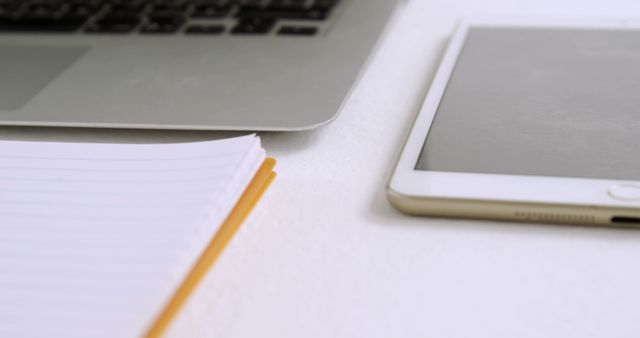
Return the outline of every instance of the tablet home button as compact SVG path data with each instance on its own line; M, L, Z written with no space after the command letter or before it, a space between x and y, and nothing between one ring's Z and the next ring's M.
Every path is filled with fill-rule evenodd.
M634 185L623 184L621 185L617 185L612 187L607 191L610 196L619 200L630 201L640 201L640 186Z

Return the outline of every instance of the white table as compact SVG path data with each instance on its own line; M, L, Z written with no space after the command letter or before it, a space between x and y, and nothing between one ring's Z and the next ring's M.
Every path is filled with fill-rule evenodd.
M582 337L640 337L640 231L504 223L408 217L395 211L386 201L384 187L393 164L458 17L481 15L514 16L631 17L640 15L640 2L627 0L533 1L411 0L394 25L357 90L335 123L310 132L260 134L269 153L278 159L278 178L194 296L204 300L200 309L190 303L169 332L174 336L245 337L491 337ZM64 130L32 128L1 128L0 139L144 142L197 140L236 135L232 133Z

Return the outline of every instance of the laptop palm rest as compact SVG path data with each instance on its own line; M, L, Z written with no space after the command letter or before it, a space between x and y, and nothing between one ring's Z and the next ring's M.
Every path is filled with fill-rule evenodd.
M90 48L85 46L55 46L8 44L0 44L0 111L9 111L21 108L34 96L85 53Z

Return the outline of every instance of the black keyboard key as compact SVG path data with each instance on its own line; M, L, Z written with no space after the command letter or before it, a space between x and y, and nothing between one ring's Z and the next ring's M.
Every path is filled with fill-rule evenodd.
M257 11L264 10L265 8L265 6L260 3L251 3L247 4L244 4L238 5L238 10L241 11Z
M80 7L88 8L92 11L99 11L107 6L108 3L107 0L67 0L66 3L75 8Z
M21 9L24 13L32 15L41 15L46 14L51 15L56 13L63 8L63 2L52 2L48 3L37 4L31 3L24 5Z
M236 17L241 18L260 18L269 19L267 18L278 19L303 20L325 20L329 14L329 10L323 9L273 9L268 8L261 10L254 10L242 9L237 12Z
M322 9L331 9L338 5L339 1L341 0L314 0L314 1L311 7L313 8Z
M14 10L12 10L6 9L0 6L0 16L6 17L10 16L14 14Z
M188 0L188 2L194 5L199 6L214 6L221 7L231 5L235 3L230 0Z
M141 19L139 15L132 14L128 12L120 11L112 11L114 12L109 12L105 15L97 19L96 23L103 24L118 24L123 23L132 24L138 24Z
M137 24L124 23L98 24L97 23L88 26L85 28L85 32L90 33L103 33L120 34L124 34L133 32L136 28Z
M323 20L328 17L333 7L338 2L335 0L325 0L328 2L323 2L313 3L312 7L307 7L308 3L306 0L272 0L266 7L260 6L241 6L235 16L238 18L252 18L254 17L265 18L299 20Z
M180 29L181 25L161 23L150 22L145 24L141 27L140 32L144 34L171 34L176 32Z
M22 3L18 1L3 1L5 2L0 2L0 13L5 14L12 13L17 10L22 6Z
M301 17L298 19L315 20L326 20L328 17L332 9L316 8L313 7L308 10L307 9L306 15L305 17Z
M145 6L141 6L137 4L124 4L122 5L113 5L109 7L109 12L122 13L127 13L133 15L138 15L142 13L142 11L144 11L146 7Z
M8 16L0 16L0 32L40 32L44 33L51 32L73 32L79 29L84 24L84 20L70 19L59 19L51 17L41 17L23 16L19 18Z
M172 6L170 7L176 6L180 6L188 2L192 2L193 1L183 0L146 0L145 2L153 7L156 6Z
M180 25L184 24L186 20L184 16L181 12L171 11L156 11L150 13L147 17L147 21L168 24L173 24Z
M55 20L56 18L56 14L55 12L47 11L38 11L30 12L24 11L20 11L18 12L14 12L11 16L17 20L35 20L42 19L49 20L47 19Z
M151 5L150 7L150 11L151 13L156 12L163 12L170 11L184 13L189 8L190 4L186 3L168 3L166 4L159 4Z
M250 19L245 19L239 20L238 24L232 29L231 34L268 34L276 23L275 19L252 18Z
M161 34L175 33L185 24L186 20L184 16L181 13L172 11L167 11L163 12L154 12L150 14L147 18L147 22L143 26L141 30L142 33L163 33Z
M185 31L185 34L194 35L214 35L223 33L225 30L225 26L223 25L191 25L190 27L189 25Z
M262 0L233 0L232 2L236 5L241 7L245 6L250 7L261 7L264 5L264 1ZM208 0L203 0L206 1Z
M112 12L96 20L93 24L88 26L84 31L91 33L130 33L140 24L141 20L139 16L126 13L127 12Z
M278 32L279 35L284 35L307 36L311 36L316 35L318 30L317 27L291 26L282 26Z
M232 7L229 5L220 6L214 5L198 5L194 7L192 14L191 12L191 17L197 19L218 19L226 17L229 13Z
M307 1L305 0L273 0L268 4L267 8L270 9L303 9L307 8Z
M65 17L82 19L86 20L87 19L95 14L96 14L96 9L92 8L88 6L80 5L76 5L78 6L72 6L62 15Z
M22 2L28 5L58 5L62 3L64 1L62 0L23 0ZM5 1L0 1L0 3L3 2Z
M134 12L144 9L147 5L148 1L144 0L106 0L106 3L109 4L112 9L127 10Z

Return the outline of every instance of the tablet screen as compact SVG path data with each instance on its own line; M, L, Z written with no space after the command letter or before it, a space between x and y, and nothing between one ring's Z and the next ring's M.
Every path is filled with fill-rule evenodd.
M640 32L606 30L515 28L471 28L438 109L415 169L452 172L640 180Z

